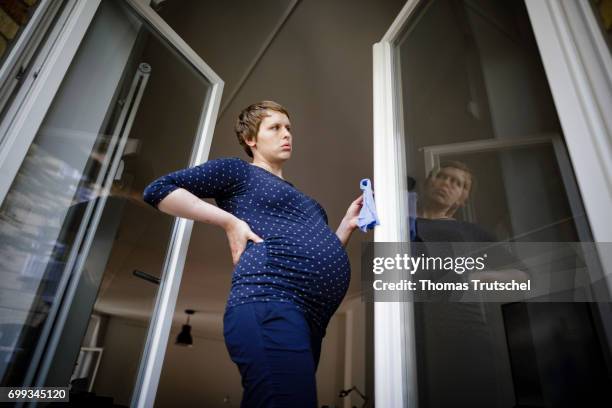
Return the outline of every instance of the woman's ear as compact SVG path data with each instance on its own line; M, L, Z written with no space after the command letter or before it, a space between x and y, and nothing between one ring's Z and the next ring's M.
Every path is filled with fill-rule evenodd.
M256 146L256 137L250 137L252 138L247 138L245 139L245 143L250 147L252 148Z

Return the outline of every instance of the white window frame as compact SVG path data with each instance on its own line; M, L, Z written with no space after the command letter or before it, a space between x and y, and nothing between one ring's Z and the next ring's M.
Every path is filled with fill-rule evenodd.
M55 34L45 46L50 49L35 61L31 86L24 90L19 106L7 132L6 142L0 152L0 204L2 203L36 135L70 65L102 0L72 1L67 17L53 28ZM154 405L158 385L172 322L193 224L192 220L175 217L162 272L162 277L148 331L147 338L131 403L131 407L149 407ZM192 67L209 81L211 86L206 107L201 116L191 157L188 165L192 166L207 161L220 105L224 82L168 25L149 5L149 0L123 0L183 57Z
M595 242L612 242L612 129L612 58L588 1L570 0L526 0L527 8L560 121ZM408 0L380 42L373 46L374 183L381 225L375 229L375 242L410 241L405 225L408 215L406 197L404 130L400 80L395 48L408 21L422 0ZM414 338L414 311L412 303L374 303L375 349L375 405L387 407L418 407L416 364ZM605 273L612 273L612 254L600 254ZM608 286L612 293L612 280L608 280Z
M377 195L377 208L379 213L380 225L375 229L374 242L409 242L409 232L406 227L408 218L408 204L404 193L407 189L405 176L406 172L403 115L400 87L396 85L399 74L399 64L394 51L397 42L408 19L417 7L419 0L408 0L381 41L373 45L373 101L374 185ZM416 358L414 343L414 309L412 303L387 302L376 302L374 306L374 331L375 405L390 408L416 407L418 403L417 387Z

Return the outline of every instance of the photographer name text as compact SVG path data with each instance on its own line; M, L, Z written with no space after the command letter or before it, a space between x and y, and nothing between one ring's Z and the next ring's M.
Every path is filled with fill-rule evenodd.
M382 280L373 280L373 289L377 291L415 291L419 290L426 291L465 291L469 290L482 291L529 291L531 288L531 280L521 282L513 280L508 282L494 281L483 281L475 279L465 282L436 282L426 279L422 279L417 281L403 280L396 282L386 282Z

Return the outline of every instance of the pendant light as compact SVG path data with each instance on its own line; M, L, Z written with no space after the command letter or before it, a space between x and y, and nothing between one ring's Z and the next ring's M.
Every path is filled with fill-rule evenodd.
M187 315L187 322L182 327L181 331L178 335L176 339L176 345L191 347L193 346L193 339L191 333L190 316L196 312L191 309L186 309L185 312Z

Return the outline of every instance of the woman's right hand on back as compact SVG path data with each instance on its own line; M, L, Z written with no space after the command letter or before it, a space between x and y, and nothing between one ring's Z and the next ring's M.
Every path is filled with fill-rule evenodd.
M232 256L233 265L236 265L245 249L248 241L251 240L256 243L263 242L263 239L254 233L246 222L236 217L234 218L225 229L229 244Z

